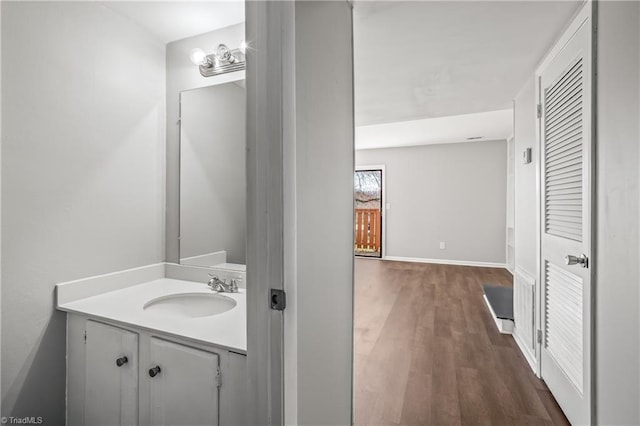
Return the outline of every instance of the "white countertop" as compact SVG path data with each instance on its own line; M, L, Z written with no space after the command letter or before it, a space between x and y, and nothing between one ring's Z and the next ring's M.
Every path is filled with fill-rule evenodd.
M170 316L143 309L144 305L151 300L160 297L183 293L196 293L211 294L212 290L202 283L168 278L162 278L80 299L59 304L58 309L64 311L88 316L108 321L197 342L214 345L226 349L246 354L246 290L241 288L238 293L220 293L236 301L236 306L228 311L212 316L193 318Z

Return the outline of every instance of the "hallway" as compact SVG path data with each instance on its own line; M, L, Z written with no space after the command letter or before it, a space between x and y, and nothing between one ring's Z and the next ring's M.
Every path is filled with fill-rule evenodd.
M533 424L538 425L569 424L543 382L536 378L510 336L499 334L482 298L482 283L510 285L511 277L507 270L498 269L355 259L354 376L354 421L356 425L506 425Z

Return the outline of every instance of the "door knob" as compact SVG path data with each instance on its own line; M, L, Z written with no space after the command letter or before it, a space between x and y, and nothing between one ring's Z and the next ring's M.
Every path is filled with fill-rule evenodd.
M565 263L568 265L574 265L579 264L581 267L586 268L588 267L588 258L585 254L581 254L580 256L569 255L565 256Z
M150 369L149 369L148 373L150 377L155 377L157 374L161 372L161 370L160 366L156 366Z
M116 360L116 365L119 367L121 367L128 362L128 358L126 356L122 356Z

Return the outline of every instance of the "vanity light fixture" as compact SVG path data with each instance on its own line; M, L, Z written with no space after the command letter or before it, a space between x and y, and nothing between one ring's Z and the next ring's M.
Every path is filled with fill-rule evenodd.
M243 70L246 68L245 53L246 43L242 42L240 48L232 50L228 48L225 44L219 44L214 54L206 54L203 50L198 48L194 49L190 52L190 58L193 63L198 66L200 73L203 77L209 77L231 72Z

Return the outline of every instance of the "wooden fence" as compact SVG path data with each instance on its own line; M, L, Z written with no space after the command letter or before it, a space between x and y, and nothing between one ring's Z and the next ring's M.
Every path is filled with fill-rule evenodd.
M376 209L355 209L355 247L356 251L362 251L379 252L381 245L381 221L380 210Z

